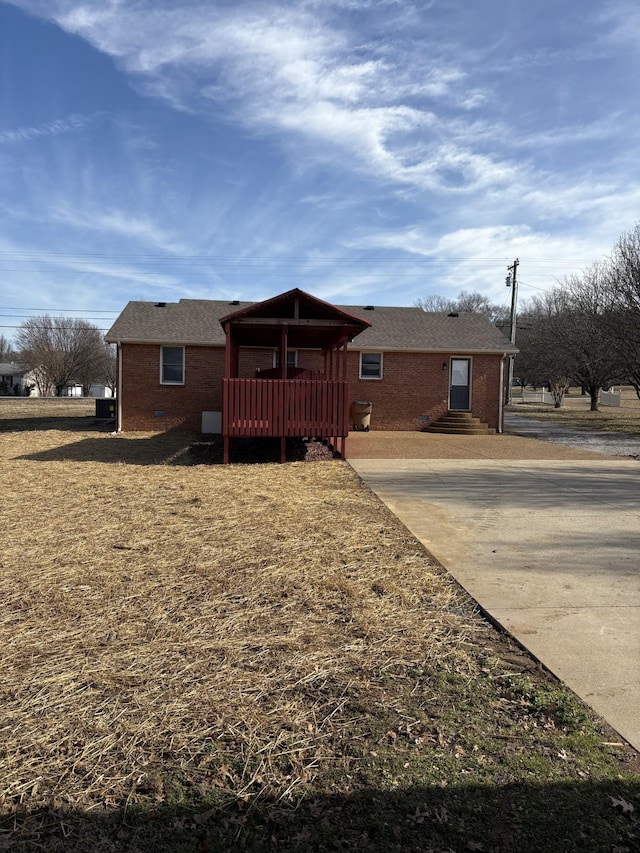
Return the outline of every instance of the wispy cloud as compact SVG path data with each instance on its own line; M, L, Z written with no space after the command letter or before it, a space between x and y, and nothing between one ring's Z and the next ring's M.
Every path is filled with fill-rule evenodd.
M82 131L99 117L98 113L90 116L73 114L60 119L36 126L22 127L11 130L0 131L0 145L15 144L32 140L38 138Z
M175 290L181 285L181 281L178 277L159 274L159 273L146 272L129 264L117 264L105 262L96 262L76 260L58 261L53 260L52 265L57 265L74 272L93 275L108 279L116 279L130 283L141 284L154 289L158 288Z
M603 4L596 19L602 28L601 40L621 46L626 50L632 49L636 55L640 52L640 7L632 0L609 0Z
M428 288L443 295L453 295L463 289L482 290L500 303L504 298L504 278L507 266L516 257L527 259L520 270L523 281L523 297L530 296L551 286L565 275L577 271L586 265L586 258L602 259L610 248L606 243L595 245L589 238L561 235L534 229L526 225L507 225L458 229L434 237L426 227L416 225L393 231L380 231L355 243L354 248L396 251L401 251L429 263L423 275L426 279L435 276L438 286ZM411 291L417 296L423 295L413 282Z
M623 118L621 112L615 111L605 117L588 123L579 123L571 125L561 125L524 135L520 135L510 141L511 145L517 148L534 150L542 148L546 150L563 146L579 146L586 142L600 142L618 137L620 125ZM634 127L634 123L628 123L625 119L625 124L629 132L636 136L640 133L640 126Z
M334 148L354 169L394 182L443 191L475 190L511 176L514 167L487 154L443 143L451 130L448 119L436 113L437 103L466 113L484 104L485 95L477 86L469 85L468 75L461 67L439 55L427 60L407 31L394 53L373 44L363 46L348 29L329 22L316 6L294 7L273 3L170 8L120 2L75 4L65 0L53 1L45 13L67 31L83 37L112 57L147 90L188 111L215 112L224 104L239 124L273 134L282 132L314 143L315 151L304 147L304 157L325 158L327 146ZM29 6L43 14L43 4L27 0Z
M134 275L138 266L109 263L109 253L235 258L238 266L191 266L180 287L187 293L258 298L292 282L293 273L277 262L288 257L328 261L299 267L301 278L320 295L343 302L367 294L410 302L425 287L499 290L503 278L495 272L518 254L540 266L533 287L550 277L542 259L581 256L585 262L600 255L637 216L640 205L636 163L638 124L635 92L624 94L622 68L634 68L640 14L630 0L585 0L579 11L541 0L545 15L535 5L391 0L225 0L9 0L106 55L110 83L121 98L123 80L128 84L126 109L109 111L108 135L72 103L61 121L6 129L1 135L3 218L9 232L31 226L32 240L63 239L65 248L85 243L103 253L105 282L123 281L113 271ZM344 259L353 253L357 259L399 256L406 288L398 290L386 266L345 270ZM140 287L173 287L173 278L154 280L138 269ZM99 276L103 261L85 261L78 275ZM241 264L251 257L266 259L261 277ZM56 139L38 148L39 138L77 132L78 140ZM18 161L15 144L22 142L30 155L32 160Z
M107 210L86 209L79 207L58 206L50 209L47 216L51 221L77 229L93 231L99 234L125 238L142 244L146 247L153 247L173 255L189 254L190 250L165 229L148 218L131 215L115 209Z

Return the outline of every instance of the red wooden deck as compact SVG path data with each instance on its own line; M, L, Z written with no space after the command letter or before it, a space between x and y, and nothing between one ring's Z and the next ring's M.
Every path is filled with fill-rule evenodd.
M345 458L345 443L349 428L349 386L347 380L347 343L372 324L295 288L279 296L238 310L219 319L226 334L225 363L223 386L222 434L224 441L224 462L229 463L230 440L235 437L280 437L281 461L286 460L286 441L289 437L326 439L334 447L339 443L341 456ZM243 347L270 348L278 352L280 368L263 369L255 379L239 379L240 351ZM287 352L301 347L306 350L317 350L323 355L324 372L320 373L300 367L287 367Z
M295 379L289 380L224 378L223 383L223 413L222 434L229 437L250 436L274 437L345 438L349 431L349 391L348 382L340 380Z

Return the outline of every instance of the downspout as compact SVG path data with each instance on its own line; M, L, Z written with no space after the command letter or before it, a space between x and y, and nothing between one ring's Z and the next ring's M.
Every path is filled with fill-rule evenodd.
M499 409L498 416L498 433L502 435L504 426L504 370L505 360L508 354L504 353L500 362L500 382L498 402Z
M122 432L122 354L122 346L119 340L117 344L118 360L117 383L116 393L117 401L117 416L116 433Z

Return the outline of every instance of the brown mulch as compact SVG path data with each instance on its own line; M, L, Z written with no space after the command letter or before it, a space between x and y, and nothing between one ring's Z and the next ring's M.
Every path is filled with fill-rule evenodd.
M234 464L280 463L280 438L236 438L231 441L230 454L230 462ZM297 438L288 438L286 444L286 462L312 462L333 460L336 456L327 444L317 440ZM190 461L194 464L223 464L223 441L221 436L202 436L191 444L189 450Z

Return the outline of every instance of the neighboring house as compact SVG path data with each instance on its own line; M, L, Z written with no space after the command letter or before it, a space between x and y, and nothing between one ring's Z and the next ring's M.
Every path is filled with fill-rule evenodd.
M89 398L104 398L113 396L111 389L107 386L103 384L92 384L89 388ZM73 383L66 386L63 390L62 396L73 397L83 397L83 387L81 384Z
M240 434L224 407L240 405L227 397L236 382L262 377L262 382L340 381L347 383L348 402L365 401L372 403L371 430L409 430L423 428L451 410L470 412L497 431L501 431L505 357L518 351L484 315L427 313L416 307L334 306L296 289L260 303L183 299L177 303L129 302L106 336L106 341L117 345L118 430L123 431L151 431L180 429ZM270 386L259 385L260 394Z
M0 362L0 394L5 395L22 395L25 382L26 368L15 362Z

